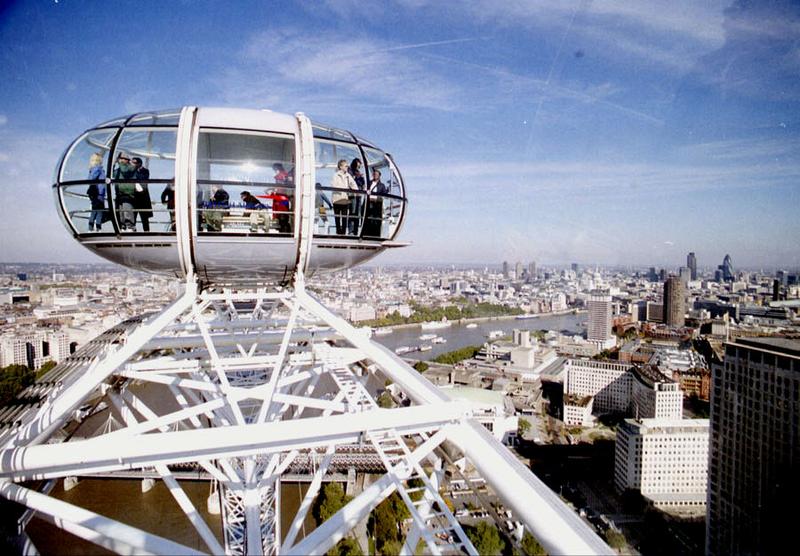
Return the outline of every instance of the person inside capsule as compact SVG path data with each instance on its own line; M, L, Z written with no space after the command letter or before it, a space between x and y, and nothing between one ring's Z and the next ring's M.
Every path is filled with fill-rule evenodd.
M336 223L336 230L338 235L344 235L348 233L349 229L350 212L352 201L352 196L347 192L352 191L357 191L358 187L353 177L348 171L348 164L346 159L340 159L337 164L337 170L332 179L331 188L337 189L333 193L333 207Z
M249 219L250 231L252 233L258 232L259 226L263 227L264 232L268 232L270 224L270 215L267 207L248 191L243 191L240 195L241 200L246 210L244 214Z
M118 180L122 179L131 181L118 182L115 186L115 196L119 222L122 231L135 231L135 224L136 220L135 207L136 202L135 197L136 187L134 182L135 178L136 170L130 162L130 158L126 152L119 152L112 176L114 180Z
M108 218L106 215L106 184L101 182L90 184L86 192L90 200L91 210L88 227L88 231L101 231L102 225ZM90 157L90 167L88 177L89 180L105 180L105 171L102 166L103 158L100 153L93 153Z

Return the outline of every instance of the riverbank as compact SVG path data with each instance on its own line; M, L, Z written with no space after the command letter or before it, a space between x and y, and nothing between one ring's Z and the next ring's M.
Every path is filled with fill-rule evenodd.
M454 324L460 324L479 323L497 321L519 320L520 322L529 321L533 321L542 318L563 316L573 314L577 315L586 313L586 310L573 310L545 313L541 313L526 315L504 315L484 317L465 318L452 321L448 321ZM373 330L402 330L417 327L421 327L422 323L405 323L401 324L373 328Z

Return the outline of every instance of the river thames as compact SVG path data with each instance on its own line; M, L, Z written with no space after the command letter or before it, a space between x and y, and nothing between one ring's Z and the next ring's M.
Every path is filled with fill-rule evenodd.
M373 334L373 339L394 351L397 347L406 346L414 348L423 344L431 345L432 349L424 352L414 351L404 354L403 357L424 360L428 360L443 353L472 345L481 345L487 341L489 333L493 331L502 331L503 335L511 336L513 329L548 330L574 335L585 331L586 313L574 314L570 313L561 315L543 315L538 317L525 319L507 318L474 322L477 326L473 328L467 328L468 323L454 323L449 327L430 330L423 330L419 324L393 329L389 335ZM435 334L447 340L446 344L432 344L430 340L421 340L420 336L425 334Z

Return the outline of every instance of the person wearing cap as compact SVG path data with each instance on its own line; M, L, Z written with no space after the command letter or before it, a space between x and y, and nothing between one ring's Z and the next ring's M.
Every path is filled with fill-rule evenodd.
M135 231L136 227L135 199L136 187L134 181L117 181L115 184L115 197L121 231ZM119 152L112 175L113 180L134 180L136 176L136 169L131 163L129 155L124 152Z

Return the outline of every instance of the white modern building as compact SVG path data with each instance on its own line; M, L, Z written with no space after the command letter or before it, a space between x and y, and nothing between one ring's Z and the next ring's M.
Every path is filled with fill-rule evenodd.
M630 373L631 365L627 364L598 361L569 359L565 366L564 391L566 401L567 394L572 394L580 397L589 395L594 398L593 407L596 412L602 413L627 411L630 405L632 382L632 377Z
M14 365L23 365L36 370L48 361L60 362L70 355L69 336L64 332L44 330L25 334L10 334L0 338L0 366Z
M666 512L687 515L705 514L708 467L709 419L692 420L674 419L645 419L639 420L628 419L618 426L615 450L615 485L618 491L633 490L639 491L652 505Z
M516 440L518 428L518 420L511 400L503 392L462 386L446 386L441 388L452 400L465 401L471 403L473 417L489 431L493 434L496 439L506 444L513 444Z
M644 419L648 418L676 420L682 418L683 410L683 394L679 384L661 373L654 367L646 365L641 367L636 367L631 371L632 381L631 397L632 407L632 413L635 418Z
M611 296L605 293L596 292L589 295L587 300L588 316L587 340L598 343L602 349L607 349L612 347L616 344L614 336L612 334L612 311Z
M626 413L637 418L655 418L680 419L682 415L682 406L683 394L678 383L659 372L656 368L651 366L635 367L625 363L614 363L601 361L569 359L565 366L564 391L564 423L572 425L589 426L591 413L601 414L615 412ZM592 404L587 404L582 401L588 396L592 398ZM582 402L576 405L576 401Z

